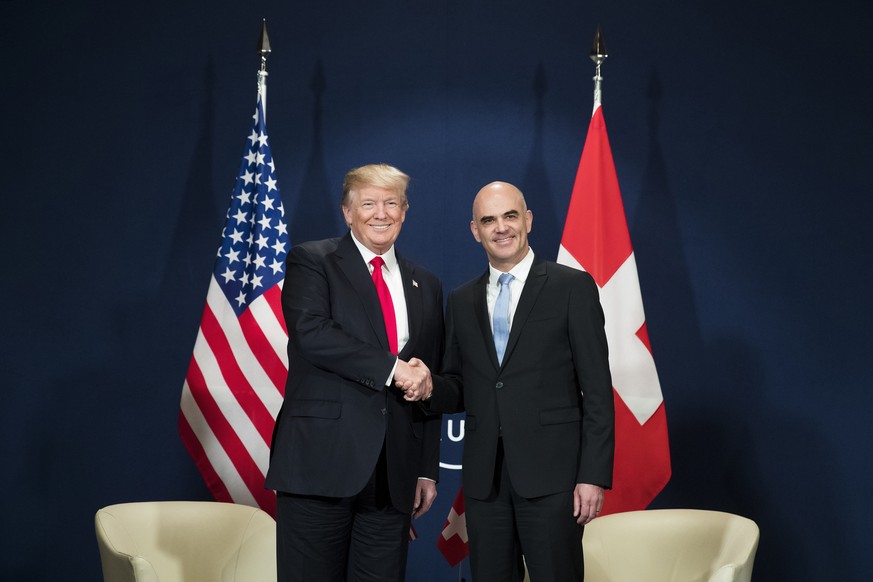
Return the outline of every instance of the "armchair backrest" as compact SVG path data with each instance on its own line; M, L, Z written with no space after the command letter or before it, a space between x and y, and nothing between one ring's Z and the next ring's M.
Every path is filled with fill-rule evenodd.
M596 519L586 526L583 541L585 560L586 582L620 582L636 580L651 582L749 582L759 539L759 529L754 521L738 515L715 511L683 509L663 509L636 511L608 515Z
M235 504L212 502L166 501L117 504L100 509L95 516L95 526L105 582L276 582L275 522L267 513L259 509Z

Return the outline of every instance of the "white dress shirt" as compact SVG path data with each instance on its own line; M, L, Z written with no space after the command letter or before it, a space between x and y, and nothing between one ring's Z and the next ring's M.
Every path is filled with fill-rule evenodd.
M509 318L510 330L522 291L532 265L534 258L534 251L529 247L526 256L508 272L513 275L514 279L509 283L510 299L510 311ZM488 312L488 317L493 335L493 314L494 308L499 292L499 285L498 278L503 272L496 269L489 264L489 269L490 273L486 297Z
M381 256L386 264L382 267L383 277L390 292L394 309L397 329L398 353L409 341L409 323L402 278L393 245ZM374 267L369 262L377 255L357 240L352 233L352 239L357 247L371 275ZM395 365L384 385L391 385L396 367L396 360Z

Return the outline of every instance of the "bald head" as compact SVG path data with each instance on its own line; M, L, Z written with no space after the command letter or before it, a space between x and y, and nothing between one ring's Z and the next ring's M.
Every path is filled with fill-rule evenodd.
M529 249L527 238L532 226L532 212L527 209L523 194L518 188L509 183L497 181L484 186L477 194L473 204L473 217L471 221L471 231L474 237L483 247L491 265L502 272L507 272L525 257Z
M477 205L480 201L495 195L511 197L517 197L523 210L527 210L526 203L522 192L515 186L507 182L498 181L494 181L483 187L477 194L473 203L473 219L476 220L476 213Z

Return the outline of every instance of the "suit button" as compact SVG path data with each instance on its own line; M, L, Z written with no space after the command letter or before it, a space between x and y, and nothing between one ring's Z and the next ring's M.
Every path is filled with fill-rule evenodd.
M385 415L387 414L387 410L386 408L382 408L381 411L382 414Z
M496 386L497 389L501 389L504 385L503 382L497 382L495 386Z

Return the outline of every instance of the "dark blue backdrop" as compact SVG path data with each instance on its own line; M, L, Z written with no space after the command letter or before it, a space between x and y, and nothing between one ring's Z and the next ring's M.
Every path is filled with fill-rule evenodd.
M554 258L592 106L592 65L587 56L595 27L602 24L610 56L604 67L605 112L637 257L650 334L666 401L673 455L674 477L654 506L721 509L752 517L762 528L755 580L869 580L871 448L870 307L871 136L870 3L861 0L760 2L503 0L255 2L52 3L6 0L0 2L3 137L0 148L3 188L0 226L4 243L0 448L2 456L0 575L4 580L98 580L101 572L93 531L93 512L108 503L152 499L204 499L209 497L176 432L178 401L201 313L218 238L256 97L256 42L262 16L268 19L274 52L269 61L268 127L293 241L340 233L338 200L342 174L351 167L378 160L393 163L412 175L411 208L399 246L405 254L431 267L450 289L484 269L484 258L467 231L472 195L486 182L500 178L520 184L535 215L532 245L543 256ZM457 488L457 474L445 473L437 506L418 526L421 539L413 544L410 581L457 580L432 545Z

